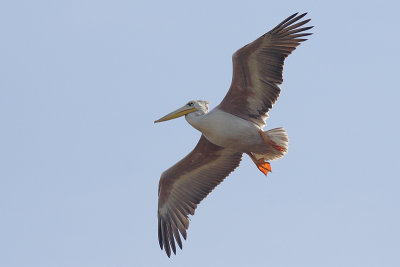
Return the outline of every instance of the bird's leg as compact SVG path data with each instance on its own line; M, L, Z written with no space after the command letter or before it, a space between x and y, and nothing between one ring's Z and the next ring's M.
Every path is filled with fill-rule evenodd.
M265 161L264 158L256 159L256 158L251 152L247 153L246 151L247 156L248 154L249 156L256 165L259 170L265 175L269 174L268 173L268 172L272 172L272 170L269 162Z
M278 145L269 138L267 134L265 134L265 133L261 128L259 131L260 135L266 144L267 144L273 147L278 150L278 151L283 152L284 149L280 146Z

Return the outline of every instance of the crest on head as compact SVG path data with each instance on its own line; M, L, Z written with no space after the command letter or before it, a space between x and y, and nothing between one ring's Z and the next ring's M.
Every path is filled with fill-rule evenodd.
M196 108L197 111L203 114L204 114L208 113L209 109L209 106L210 102L202 100L192 100L188 102L187 106L191 106L195 108Z

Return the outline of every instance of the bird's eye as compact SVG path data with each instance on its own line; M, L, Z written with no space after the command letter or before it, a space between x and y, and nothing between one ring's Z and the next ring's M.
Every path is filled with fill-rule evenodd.
M189 102L187 105L190 107L193 106L193 102Z

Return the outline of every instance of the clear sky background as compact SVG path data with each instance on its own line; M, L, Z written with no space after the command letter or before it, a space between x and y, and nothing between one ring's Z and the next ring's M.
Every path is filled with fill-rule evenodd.
M400 182L399 167L400 109L399 64L400 30L399 5L393 1L184 1L1 1L0 9L0 266L236 266L339 267L400 266ZM296 11L309 13L314 34L286 60L281 96L271 112L266 129L285 126L290 138L289 152L285 158L272 163L273 173L264 178L247 156L233 174L200 204L191 222L183 251L169 259L159 247L157 239L157 190L160 174L184 156L194 147L200 135L183 118L155 125L153 121L193 99L209 100L213 107L221 101L229 87L232 73L231 56L237 49L259 37L285 18Z

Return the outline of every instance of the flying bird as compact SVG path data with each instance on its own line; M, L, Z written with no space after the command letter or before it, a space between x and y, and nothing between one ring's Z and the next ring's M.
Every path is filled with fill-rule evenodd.
M198 204L239 165L243 153L247 154L252 160L260 171L266 175L271 171L270 161L283 157L288 152L288 137L284 128L279 128L263 131L269 110L276 101L280 93L279 84L283 83L282 72L285 59L301 42L305 41L304 37L312 34L307 32L313 26L303 27L310 19L300 20L308 13L300 14L296 13L285 19L274 28L251 43L236 51L233 55L233 76L230 89L220 104L209 112L208 102L202 100L190 101L182 107L154 122L156 123L184 116L187 122L202 133L199 141L195 148L184 158L173 166L162 173L159 183L158 196L158 233L159 245L170 258L171 250L176 254L176 243L182 249L181 235L186 240L189 223L188 214L193 215Z

